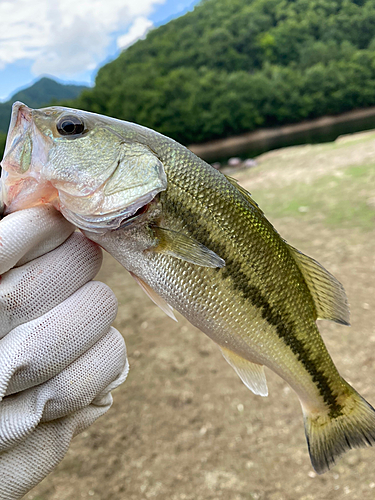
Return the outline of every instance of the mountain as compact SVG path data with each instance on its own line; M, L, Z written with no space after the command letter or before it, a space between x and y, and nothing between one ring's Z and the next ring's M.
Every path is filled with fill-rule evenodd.
M131 121L153 128L186 144L235 135L258 128L279 125L346 111L375 104L375 0L202 0L193 11L149 32L145 40L140 40L121 53L119 57L99 70L94 88L84 91L73 105L77 107Z
M18 100L33 108L39 108L60 101L70 100L76 98L84 90L88 87L77 85L69 85L61 84L52 79L45 77L43 77L32 85L16 93L7 101L3 103L0 103L0 132L7 132L10 118L11 107L13 103Z

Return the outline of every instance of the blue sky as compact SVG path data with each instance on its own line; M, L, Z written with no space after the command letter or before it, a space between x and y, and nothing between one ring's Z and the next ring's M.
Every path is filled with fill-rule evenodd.
M183 14L194 7L198 0L34 0L0 0L0 18L2 22L0 33L0 100L6 100L17 90L28 85L42 76L47 75L64 82L92 84L99 67L117 56L119 52L139 38L144 37L147 31Z

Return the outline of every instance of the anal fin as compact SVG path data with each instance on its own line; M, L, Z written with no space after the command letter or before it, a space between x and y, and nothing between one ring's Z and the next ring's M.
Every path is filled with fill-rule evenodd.
M230 350L220 346L223 355L226 360L232 367L241 379L242 381L255 395L268 396L268 389L263 365L253 363L236 354Z
M130 272L131 275L140 286L142 289L155 304L172 319L177 322L177 320L170 305L148 285L140 278L136 275L134 273Z

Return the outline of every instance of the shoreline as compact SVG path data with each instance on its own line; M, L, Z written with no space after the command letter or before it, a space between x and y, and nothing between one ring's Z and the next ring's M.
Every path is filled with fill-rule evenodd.
M187 147L194 153L208 162L218 157L232 156L235 149L237 154L247 150L253 145L259 146L273 140L294 135L300 133L319 130L320 129L327 129L338 124L362 119L370 117L375 117L375 106L363 109L358 109L335 115L327 115L322 117L293 124L269 128L264 128L227 138L215 140L200 144L192 144Z

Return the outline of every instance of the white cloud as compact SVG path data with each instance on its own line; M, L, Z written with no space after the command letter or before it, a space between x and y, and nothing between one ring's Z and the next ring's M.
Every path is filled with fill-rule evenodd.
M11 0L0 0L0 17L1 21L0 40L0 69L11 63L26 59L33 60L32 70L37 75L46 73L59 77L70 77L94 68L106 56L106 50L116 32L118 47L123 48L143 36L153 24L147 17L158 4L163 4L166 0Z
M144 37L154 24L150 20L142 16L137 17L127 33L117 38L117 44L118 48L123 49L129 46L139 39Z

